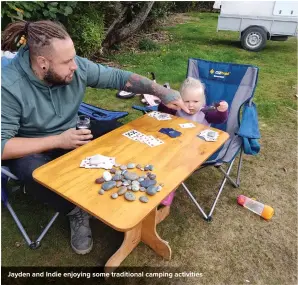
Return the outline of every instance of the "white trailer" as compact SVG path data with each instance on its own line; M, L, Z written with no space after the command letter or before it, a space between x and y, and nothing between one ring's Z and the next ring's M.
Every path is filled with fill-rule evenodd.
M271 40L282 41L287 40L289 36L297 36L298 20L298 1L215 1L213 8L216 9L220 9L220 13L218 21L217 31L221 30L238 31L240 32L241 43L243 48L252 51L258 51L265 47L267 40Z

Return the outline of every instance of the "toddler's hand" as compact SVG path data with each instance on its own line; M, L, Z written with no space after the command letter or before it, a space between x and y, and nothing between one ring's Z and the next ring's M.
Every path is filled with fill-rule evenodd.
M225 101L221 101L219 104L219 106L217 108L218 111L221 112L225 112L228 108L228 103Z

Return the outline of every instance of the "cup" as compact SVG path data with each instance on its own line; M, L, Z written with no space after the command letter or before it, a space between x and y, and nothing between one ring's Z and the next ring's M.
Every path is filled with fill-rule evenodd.
M90 129L90 117L85 115L79 115L77 119L76 128L76 130L83 129Z

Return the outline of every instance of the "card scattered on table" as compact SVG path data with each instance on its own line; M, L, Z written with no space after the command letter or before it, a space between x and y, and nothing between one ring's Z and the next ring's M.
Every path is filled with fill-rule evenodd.
M158 120L170 120L172 119L170 115L168 114L157 111L153 111L149 113L148 112L148 116L149 116Z
M192 123L185 123L184 124L180 124L178 125L182 128L192 128L196 126Z
M98 154L95 155L90 157L87 157L83 160L82 161L80 165L81 168L99 168L108 169L112 169L115 163L115 157L111 157L105 156Z
M148 146L153 147L160 145L164 143L162 140L151 135L148 136L136 130L131 130L124 133L122 134L126 137L135 141L136 141L147 144Z
M208 129L203 131L197 136L207 141L217 141L218 136L219 136L218 132Z

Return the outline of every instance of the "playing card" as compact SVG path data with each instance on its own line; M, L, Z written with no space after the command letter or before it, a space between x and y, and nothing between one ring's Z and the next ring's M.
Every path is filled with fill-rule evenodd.
M192 128L196 126L192 123L185 123L183 124L179 124L180 127L185 128Z
M134 137L140 133L141 132L139 132L136 130L132 130L128 131L122 134L125 136L131 139L135 138Z
M158 120L170 120L172 119L170 115L165 113L162 113L157 111L153 111L149 113L148 112L148 116L152 117Z
M201 131L199 135L197 136L207 141L216 141L219 135L218 132L211 130L207 130L209 129L202 131Z

